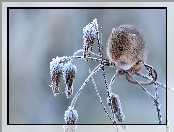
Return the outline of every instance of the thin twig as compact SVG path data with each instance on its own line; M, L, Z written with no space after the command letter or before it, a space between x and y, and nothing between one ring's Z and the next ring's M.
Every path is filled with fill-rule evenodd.
M136 75L149 81L153 80L151 77L144 75L141 73L135 73ZM161 87L165 89L166 89L166 85L159 83L161 82L155 81L156 84ZM173 93L174 91L174 90L172 91Z
M95 67L95 68L91 73L86 79L76 94L73 99L71 103L71 106L73 109L76 102L78 97L82 91L87 82L89 81L90 77L97 73L100 68L101 68L101 64L99 64L99 65Z
M110 116L107 110L106 109L105 105L103 103L100 95L97 87L94 79L92 75L91 77L92 81L95 88L96 92L101 104L102 105L104 110L106 114L113 123L115 123ZM89 72L91 75L91 70L89 68Z
M157 85L154 85L155 89L155 93L156 103L155 103L157 110L158 116L159 124L162 124L162 118L161 114L160 110L161 112L160 108L159 99L158 92Z
M88 52L91 53L93 55L99 57L97 58L101 58L99 55L91 51Z
M80 53L85 51L82 49L81 49L77 51L72 55L75 56Z
M107 80L104 68L104 66L101 67L103 73L104 81L105 84L108 97L110 98L110 92L108 86Z
M111 85L113 84L117 76L115 73L111 79L109 86L109 90L111 94L112 92Z
M98 33L98 39L97 37L98 44L98 48L100 57L102 58L102 54L100 45L99 32Z
M102 63L103 65L103 49L102 36L102 26L101 29L101 41L100 39L101 43L100 46L101 44L101 51Z
M127 74L132 80L136 82L136 84L137 84L141 87L144 92L148 94L151 98L151 100L152 98L157 108L158 117L159 121L159 124L163 123L162 122L162 120L160 112L160 106L158 102L158 99L155 97L148 91L135 79L130 75L127 73Z
M146 68L148 72L148 75L153 78L153 79L147 82L146 80L146 82L142 81L140 81L138 82L142 85L149 85L154 84L157 78L157 73L155 69L153 69L153 67L149 65L147 65L147 64L143 62L144 65ZM130 82L136 84L136 82L134 82L134 81L130 79L128 75L126 75L126 79ZM142 63L142 62L138 62L138 63ZM128 72L130 71L129 69Z
M108 97L109 100L111 97L111 93L109 92L111 92L109 87L108 86L107 80L105 72L104 66L101 67L103 73L104 81L105 84ZM116 123L115 117L115 114L114 109L111 108L111 112L113 113L112 116L113 114L113 119Z
M137 84L141 87L143 91L149 95L154 101L155 99L155 97L145 88L140 84L137 80L127 73L127 74L132 80L136 82L136 84Z

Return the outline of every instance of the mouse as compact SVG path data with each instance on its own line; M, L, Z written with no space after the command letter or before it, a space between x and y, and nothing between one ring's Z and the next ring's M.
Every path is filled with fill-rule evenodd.
M113 28L107 42L106 51L108 57L111 63L114 63L118 68L116 71L116 76L125 75L125 73L123 70L127 71L130 75L133 75L141 71L143 66L143 63L138 63L141 62L146 62L148 53L148 49L144 37L138 28L130 24L123 24L116 28ZM134 83L136 83L132 80L126 74L126 79L131 82ZM150 84L150 82L146 82L141 84L146 85Z

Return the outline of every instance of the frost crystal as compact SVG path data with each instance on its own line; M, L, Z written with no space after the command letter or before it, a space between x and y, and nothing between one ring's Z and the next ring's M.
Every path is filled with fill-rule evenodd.
M69 97L70 99L71 95L73 95L73 82L75 78L76 70L77 72L76 66L71 63L71 61L67 62L64 66L63 71L63 77L65 81L66 85L66 86L65 92L68 99Z
M50 68L51 80L52 80L51 84L52 90L54 94L55 98L60 92L60 80L62 75L62 71L63 65L60 61L60 58L58 57L57 56L55 60L53 57L52 62L50 62Z
M83 28L83 44L84 42L83 46L85 51L84 52L84 59L85 57L87 61L87 57L91 56L90 55L90 52L88 51L92 51L92 47L94 43L94 42L96 39L98 35L98 28L97 19L94 19L93 22L90 23Z
M125 116L124 115L122 111L121 102L120 104L119 96L116 94L112 93L111 92L110 97L111 98L107 97L107 102L111 109L111 111L113 115L114 120L116 121L117 118L119 122L123 122Z
M72 107L68 107L68 109L69 110L65 111L64 117L66 124L75 124L77 122L78 116L77 112L75 109L74 111Z

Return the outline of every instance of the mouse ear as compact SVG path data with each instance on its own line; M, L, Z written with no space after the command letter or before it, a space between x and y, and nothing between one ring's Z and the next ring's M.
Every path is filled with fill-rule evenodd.
M131 34L131 38L130 36L131 40L136 40L137 38L136 34Z
M113 34L115 32L115 28L113 28L112 31Z

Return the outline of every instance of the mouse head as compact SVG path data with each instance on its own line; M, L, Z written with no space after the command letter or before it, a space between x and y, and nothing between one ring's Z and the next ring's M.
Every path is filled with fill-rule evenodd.
M113 28L110 36L108 40L107 49L107 54L110 60L114 62L118 67L123 69L126 70L130 69L132 66L136 64L136 62L141 61L139 60L145 61L147 57L147 50L143 37L139 31L138 29L131 25L121 25L123 26L119 26L117 29Z

